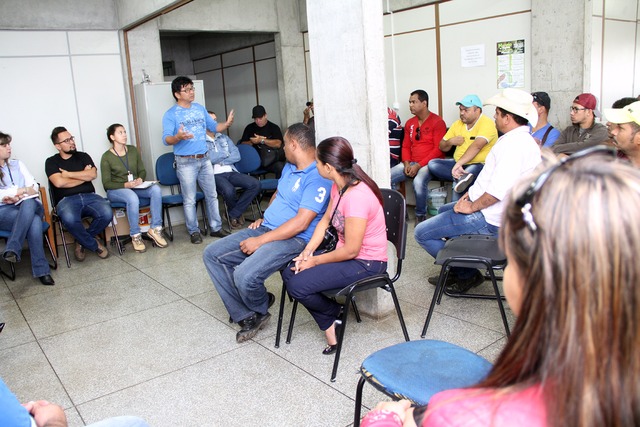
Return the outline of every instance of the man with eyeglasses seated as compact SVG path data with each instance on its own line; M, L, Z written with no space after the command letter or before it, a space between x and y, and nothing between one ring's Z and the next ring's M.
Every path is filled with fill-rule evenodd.
M602 124L596 122L596 117L599 117L599 113L596 108L597 102L595 96L590 93L582 93L575 98L570 109L570 117L572 125L563 130L553 146L552 149L554 153L568 155L584 149L604 143L608 138L607 128Z
M45 161L45 170L51 186L57 213L64 226L72 235L76 241L74 255L77 261L82 262L85 258L85 249L94 252L102 259L109 257L109 252L95 237L107 227L112 218L112 210L110 204L107 200L96 193L92 181L97 178L97 169L91 157L86 153L77 151L74 137L66 128L59 126L52 130L51 139L58 153ZM86 217L92 218L90 226L85 228L82 219Z
M446 132L446 125L442 118L428 109L429 96L424 90L416 90L411 93L409 101L410 112L415 115L405 123L405 129L401 155L401 163L391 168L391 187L395 190L398 183L413 178L413 187L416 201L415 216L416 214L415 224L418 224L426 219L427 209L428 184L430 179L428 164L432 159L444 158L444 153L439 149L439 144Z
M640 167L640 101L630 102L628 101L634 101L634 98L623 98L615 102L612 109L605 109L604 113L608 121L607 125L613 138L613 144L635 167Z
M497 106L494 117L497 130L503 134L495 144L486 157L485 165L472 186L458 201L442 206L437 215L421 223L415 228L414 235L417 241L434 259L445 244L444 240L466 234L480 234L497 236L502 218L504 199L511 188L521 176L533 170L541 161L539 146L529 132L529 124L535 127L538 115L531 94L518 89L508 88L487 100L485 104ZM463 293L483 282L485 277L476 269L462 268L452 268L445 285L450 292ZM429 283L437 285L438 276L428 278Z
M164 114L162 122L163 128L163 144L173 147L176 171L183 197L183 206L187 230L192 244L202 244L202 237L198 223L196 208L196 193L198 184L204 194L207 214L210 227L210 236L221 238L229 234L222 227L222 221L219 210L213 167L207 154L208 150L206 139L206 131L222 132L228 129L233 122L234 113L232 109L225 123L219 123L209 116L206 109L200 104L195 102L195 88L192 80L185 76L179 76L172 81L171 90L176 103Z

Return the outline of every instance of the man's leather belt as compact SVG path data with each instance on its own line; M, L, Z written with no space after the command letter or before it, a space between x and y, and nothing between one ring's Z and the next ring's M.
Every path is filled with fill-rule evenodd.
M200 159L205 157L207 156L206 152L205 154L186 155L176 155L180 157L187 158Z

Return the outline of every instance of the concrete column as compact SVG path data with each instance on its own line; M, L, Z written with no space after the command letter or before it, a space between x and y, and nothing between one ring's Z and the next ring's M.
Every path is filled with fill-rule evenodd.
M531 29L532 66L531 91L547 91L551 97L552 105L549 115L549 122L561 130L570 125L569 108L574 98L580 93L590 91L591 43L592 24L591 26L592 6L591 0L568 0L560 2L553 0L531 0L532 14Z
M310 58L314 99L316 136L318 141L331 136L343 136L351 142L359 165L382 187L389 187L390 178L388 162L388 140L384 62L382 4L368 0L326 0L307 2L307 16L309 32ZM362 312L374 317L382 317L394 311L391 296L385 291L375 290L358 294L359 307Z

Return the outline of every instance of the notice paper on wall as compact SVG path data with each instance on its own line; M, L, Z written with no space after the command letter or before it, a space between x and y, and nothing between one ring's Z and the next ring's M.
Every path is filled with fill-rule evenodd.
M481 67L485 65L485 45L474 45L472 46L465 46L461 47L461 65L463 68L474 67Z
M525 40L515 40L513 41L505 41L497 43L497 89L512 88L521 88L525 86Z

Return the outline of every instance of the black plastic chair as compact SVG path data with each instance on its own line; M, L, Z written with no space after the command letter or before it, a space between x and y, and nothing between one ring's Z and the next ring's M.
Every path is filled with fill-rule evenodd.
M421 335L421 338L425 337L436 304L440 304L443 293L455 298L486 299L492 299L497 301L507 337L511 334L503 304L504 297L500 294L494 270L503 270L507 263L506 257L499 248L497 238L492 236L475 234L477 235L464 235L448 240L443 248L438 253L434 264L442 266L439 277ZM452 267L460 267L482 269L486 269L493 286L494 294L490 295L467 293L461 294L451 293L446 290L445 284Z
M356 317L360 322L360 317L355 304L355 294L359 292L377 288L381 288L391 293L396 311L400 322L405 341L410 341L395 290L393 284L399 279L402 269L402 263L405 257L407 229L406 216L406 203L404 198L398 191L387 189L381 189L383 195L385 219L387 230L387 240L396 247L397 265L394 277L390 278L387 272L357 281L343 288L338 288L322 292L326 297L333 298L344 297L341 321L342 326L337 337L337 345L331 377L331 382L335 381L347 323L349 303L353 305ZM279 347L286 289L283 283L275 346ZM286 343L290 344L298 302L294 299Z
M183 206L183 197L180 191L180 183L178 179L175 164L175 157L173 153L165 153L158 157L155 167L156 177L161 185L170 187L171 195L162 195L163 221L163 228L165 225L165 217L168 224L168 234L170 241L173 241L173 232L169 210L174 207L178 207ZM203 218L205 234L208 234L208 222L206 210L204 192L196 191L196 206L200 203L203 214Z

